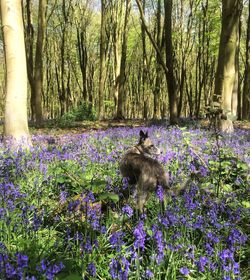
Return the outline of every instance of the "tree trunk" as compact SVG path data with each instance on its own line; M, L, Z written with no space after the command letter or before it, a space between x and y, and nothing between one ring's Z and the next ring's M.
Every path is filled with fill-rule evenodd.
M37 37L36 48L35 63L34 84L35 106L35 121L37 126L41 126L43 118L42 107L42 102L43 80L43 46L44 42L45 26L45 16L46 4L46 0L39 0L38 22L38 28Z
M142 81L142 103L143 113L142 111L143 119L145 119L145 121L148 117L148 113L147 98L146 94L147 90L146 91L147 85L146 86L147 76L147 60L146 41L145 27L142 22L141 25L141 29L142 47L142 77L141 75ZM142 0L142 5L143 15L145 15L145 0Z
M161 85L162 73L161 69L160 60L159 54L156 53L156 74L154 92L153 90L154 97L153 118L156 119L160 119L161 115L160 108L160 99ZM156 38L158 47L161 51L161 0L158 0L157 3L157 11L156 15L157 27L157 31Z
M87 102L87 59L88 61L86 42L86 30L81 30L81 29L86 27L81 26L79 27L77 27L77 46L79 57L79 62L81 71L82 81L82 97L85 102Z
M126 91L125 90L125 82L126 78L125 74L126 66L127 46L128 25L128 21L130 12L131 4L131 0L126 0L126 7L124 21L124 28L123 33L122 48L121 59L120 70L120 74L118 86L118 99L117 114L116 118L119 119L123 119L124 117L124 111L123 109L125 104L124 104L126 96L125 95Z
M106 53L107 45L107 36L106 32L107 20L107 2L106 0L102 0L101 3L101 20L100 49L100 62L99 83L99 99L98 114L99 120L105 119L104 118L104 91L106 75L106 65L107 51Z
M27 0L26 3L27 24L25 31L25 44L26 48L27 64L27 70L28 78L31 90L30 106L31 108L31 118L32 122L35 121L35 105L34 84L34 80L33 76L34 68L33 54L34 42L34 28L32 22L32 10L31 1Z
M217 70L215 80L215 84L214 101L219 101L224 114L227 116L228 121L231 121L232 130L233 130L232 121L228 119L232 116L231 105L232 107L232 96L235 79L236 74L235 63L237 44L237 40L239 24L240 10L241 0L222 0L222 27L220 39L219 53Z
M242 117L242 118L250 121L250 0L249 2L249 11L248 20L247 31L246 50L246 57L245 76L244 80L243 97Z
M172 0L164 0L165 16L164 28L166 41L166 46L165 44L166 52L166 66L168 70L166 77L167 79L168 95L169 99L169 103L170 123L171 125L177 124L177 105L176 88L175 84L176 84L174 75L173 70L173 60L172 39Z
M25 51L24 36L21 1L18 0L8 1L1 0L1 13L4 41L4 47L7 75L6 90L5 111L4 134L5 139L11 138L11 147L15 149L24 148L28 148L31 144L28 128L27 107L27 72Z
M118 101L118 88L120 76L121 53L121 45L122 25L121 19L123 15L123 6L121 2L115 0L110 2L112 2L112 10L111 19L112 29L113 51L113 57L114 55L113 64L113 87L114 109L114 113L113 117L116 118L117 113Z
M238 119L238 109L237 111L238 105L238 95L240 94L239 79L239 45L240 43L239 38L240 40L239 33L239 25L238 27L237 38L237 42L235 58L235 77L232 94L231 109L233 121L234 120Z

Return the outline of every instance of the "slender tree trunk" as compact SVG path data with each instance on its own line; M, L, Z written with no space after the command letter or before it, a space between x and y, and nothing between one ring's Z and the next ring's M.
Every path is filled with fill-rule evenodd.
M218 98L220 99L221 105L223 112L227 116L228 126L231 121L231 128L229 132L233 131L232 121L229 119L232 115L231 107L232 105L232 96L236 73L235 64L238 31L241 6L241 0L222 0L222 27L220 39L219 55L218 59L218 63L215 81L215 87L214 100L218 102Z
M106 32L107 22L107 2L106 0L102 0L101 3L101 20L100 49L100 62L99 83L99 99L98 114L99 120L105 119L104 118L104 91L106 75L106 63L107 55L106 51L107 47L107 36Z
M244 82L243 95L242 119L250 120L250 0L249 2L249 11L248 20L247 31L246 50L246 58L245 75Z
M178 115L177 108L176 86L175 77L174 78L173 67L173 59L172 38L172 0L164 0L165 16L164 28L166 41L166 66L168 70L166 77L167 79L168 94L169 100L170 123L171 125L177 124Z
M145 27L143 23L141 23L141 29L142 47L142 76L141 74L142 82L142 106L143 112L142 110L143 119L147 119L148 115L147 96L146 97L147 91L147 60L146 41L146 34ZM142 0L142 5L143 17L145 13L145 0Z
M113 116L115 119L117 114L118 98L118 93L119 89L118 88L120 76L121 53L121 44L122 26L123 24L121 18L123 18L123 11L124 11L122 3L119 1L113 0L115 1L111 1L112 3L112 11L111 18L112 28L113 56L114 56L113 63L113 88L114 108L114 112Z
M235 77L232 94L231 109L233 120L239 119L238 118L238 110L237 112L238 104L238 95L240 94L239 79L239 48L240 42L239 31L239 27L238 25L237 34L237 41L235 59Z
M1 0L1 13L4 41L4 49L6 65L6 71L7 73L5 109L4 135L5 139L12 138L11 144L13 148L19 149L24 147L28 148L31 143L28 129L27 108L27 73L23 25L21 1L17 0L9 1Z
M35 65L34 82L35 104L35 108L36 124L37 126L41 126L43 118L42 107L42 102L43 80L43 46L44 42L45 26L45 16L46 4L46 0L39 0L38 22L38 26L37 39L36 46Z
M81 27L77 27L77 46L78 50L80 67L81 71L82 79L82 97L85 102L87 101L87 63L88 57L87 53L86 40L86 31L80 30L84 26L79 26Z
M35 105L34 84L34 80L33 76L34 68L33 51L34 47L34 28L32 22L32 9L31 2L32 1L28 0L26 2L27 25L25 34L25 35L26 57L27 55L27 70L28 78L31 90L30 106L31 110L31 119L33 123L35 120Z
M160 119L161 115L160 110L160 99L161 85L162 73L161 69L160 60L159 54L156 53L156 74L154 92L153 90L154 98L153 118L156 119ZM156 12L157 30L156 39L158 47L161 51L161 0L158 0L157 3L157 14Z
M121 58L120 71L120 75L118 87L118 99L117 114L116 118L119 119L123 119L124 117L124 103L126 99L125 93L126 95L125 86L126 77L125 73L126 67L127 46L128 24L128 21L130 12L131 4L131 0L126 0L126 7L124 21L124 28L123 32L122 49Z

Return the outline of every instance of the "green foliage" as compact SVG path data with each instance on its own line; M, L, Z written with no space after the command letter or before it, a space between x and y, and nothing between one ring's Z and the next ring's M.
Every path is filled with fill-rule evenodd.
M59 126L64 127L72 127L76 126L76 122L87 120L92 120L90 121L96 120L97 116L97 115L94 108L88 103L87 102L83 102L82 104L70 111L64 114L59 120Z
M82 104L77 107L77 108L73 110L73 114L75 115L75 120L77 121L92 120L96 120L97 115L94 109L91 105L91 104L86 102L82 102Z
M65 113L59 120L59 126L64 127L74 127L75 125L76 117L73 112L67 112L69 113Z
M62 261L65 268L53 279L111 279L110 266L114 260L120 262L121 268L126 269L124 260L129 262L129 279L147 279L145 273L148 268L154 273L153 279L167 279L174 280L184 278L179 269L187 266L190 272L186 279L221 279L227 272L222 272L221 262L222 252L228 248L229 241L235 253L234 262L245 264L249 253L244 247L244 235L247 231L248 215L244 207L248 207L246 192L248 179L248 166L241 157L236 155L231 146L218 145L215 138L209 134L203 135L201 131L184 128L167 130L155 128L150 134L157 141L163 141L162 163L165 169L170 171L171 185L174 189L187 179L185 193L166 197L163 205L153 192L146 206L146 215L142 216L134 207L130 216L124 210L124 206L136 205L132 195L128 201L122 196L125 185L118 173L118 162L125 149L136 141L137 132L132 134L130 129L118 129L101 132L72 136L63 136L59 142L44 148L44 142L30 154L10 154L2 155L3 162L10 170L1 165L1 170L8 180L14 181L16 186L0 184L0 203L2 209L8 209L8 213L1 212L0 229L1 242L6 245L9 258L16 266L16 251L29 255L29 267L25 275L33 274L43 280L47 279L45 275L40 276L36 269L42 259L47 259L53 264ZM203 271L198 266L201 257L219 265L214 271L206 264ZM98 275L91 276L87 266L93 262ZM216 198L214 186L220 182L220 196ZM113 245L112 238L120 233L121 237ZM212 233L219 241L209 240L208 235ZM143 247L136 247L142 241ZM145 236L145 240L136 240Z

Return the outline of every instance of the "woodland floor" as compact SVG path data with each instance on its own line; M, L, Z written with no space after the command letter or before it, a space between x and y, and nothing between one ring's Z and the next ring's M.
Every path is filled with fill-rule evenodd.
M31 134L39 135L40 134L58 135L71 133L73 134L77 134L92 130L105 130L109 128L122 127L129 127L148 126L152 125L169 126L167 120L159 120L155 121L151 120L133 119L122 120L120 121L109 119L111 120L95 121L87 121L75 122L73 126L69 127L59 127L56 123L46 122L43 128L37 128L31 125L30 130ZM208 128L209 124L207 120L191 121L184 121L186 120L180 122L180 126L194 126L204 128ZM250 121L235 121L234 124L234 128L238 128L243 129L250 130ZM3 125L0 125L0 135L3 131Z

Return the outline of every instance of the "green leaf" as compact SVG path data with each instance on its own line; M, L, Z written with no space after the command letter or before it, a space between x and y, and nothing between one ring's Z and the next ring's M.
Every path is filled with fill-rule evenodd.
M250 208L250 202L246 201L242 201L242 205L247 208Z
M118 202L119 200L119 196L116 194L107 193L103 193L99 195L99 199L102 200L110 200L114 202Z
M61 278L59 275L58 279L71 280L82 280L82 277L78 274L74 274L76 273L72 274L71 274L67 276L66 277L62 275Z

